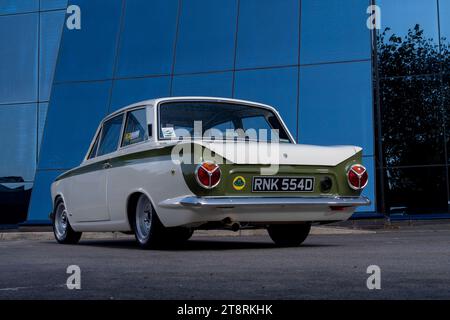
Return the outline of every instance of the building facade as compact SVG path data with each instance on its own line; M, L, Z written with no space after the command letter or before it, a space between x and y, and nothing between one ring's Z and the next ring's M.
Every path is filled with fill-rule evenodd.
M99 122L106 114L133 102L158 97L188 95L222 96L258 101L276 106L299 143L325 145L352 144L364 147L364 164L368 169L372 179L364 194L373 200L372 206L363 209L355 215L374 217L382 213L409 217L413 215L444 217L448 212L449 189L446 110L450 69L445 36L450 27L450 0L354 0L75 0L67 2L56 0L0 0L0 151L0 219L8 214L18 222L47 223L51 205L49 186L55 177L80 163ZM80 29L68 28L64 23L67 4L80 7ZM381 28L373 31L370 23L374 3L381 8Z
M31 194L35 179L35 175L49 101L54 69L66 10L67 1L47 0L22 0L18 1L6 0L0 0L0 136L0 223L13 224L27 220L27 215Z

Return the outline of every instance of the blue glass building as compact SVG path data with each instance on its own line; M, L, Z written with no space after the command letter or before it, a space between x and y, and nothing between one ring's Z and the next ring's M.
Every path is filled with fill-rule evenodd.
M352 144L364 147L364 164L368 169L372 180L364 194L373 200L372 206L363 209L356 216L376 216L380 213L395 214L448 213L449 188L447 144L449 140L447 131L450 61L447 57L445 36L450 30L450 0L134 0L69 0L0 0L0 200L0 216L16 222L47 223L51 205L49 186L55 177L80 163L100 120L110 112L136 101L165 96L196 95L231 97L263 102L277 107L299 143L327 145ZM81 30L65 27L66 5L78 5L81 10ZM368 28L368 7L374 4L380 5L382 27L379 31ZM421 96L409 99L409 115L420 118L402 123L407 118L397 107L407 100L408 92L420 92ZM407 64L410 58L418 65L427 64L420 70L392 67L394 57ZM418 25L426 34L420 43L417 37L403 40ZM416 56L406 58L395 45L416 49ZM420 56L420 44L431 51L427 57ZM436 116L426 117L432 108ZM418 151L409 154L405 149ZM13 202L11 194L17 195Z

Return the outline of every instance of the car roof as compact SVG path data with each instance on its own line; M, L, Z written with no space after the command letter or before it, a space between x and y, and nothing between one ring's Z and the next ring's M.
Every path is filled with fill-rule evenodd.
M277 113L278 113L274 107L262 103L245 100L228 98L217 97L195 96L181 96L179 97L165 97L145 100L128 105L122 108L117 110L105 117L105 119L110 118L117 114L119 114L123 112L140 106L155 105L159 104L161 102L190 101L201 101L218 102L237 103L244 104L252 106L265 108Z

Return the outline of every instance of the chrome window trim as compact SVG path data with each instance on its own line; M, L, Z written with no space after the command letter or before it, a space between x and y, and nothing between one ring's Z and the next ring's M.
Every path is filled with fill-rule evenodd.
M195 98L191 99L187 99L183 98L179 99L171 98L166 100L164 99L157 101L156 107L157 117L157 125L156 129L155 138L158 141L169 141L173 139L167 138L160 138L160 106L165 103L178 102L204 102L230 104L240 104L246 106L258 108L268 110L275 115L290 139L290 143L295 144L297 143L280 115L277 110L273 107L267 105L252 103L245 101L238 100L234 101L233 99L228 100L206 99L199 99ZM195 140L194 138L189 140ZM223 141L229 141L228 139ZM253 141L258 141L257 139Z
M98 130L96 135L94 135L94 139L89 149L88 148L88 153L86 159L87 160L95 159L97 156L98 146L99 148L100 143L101 135L103 131L103 125L101 125L100 130ZM91 158L90 156L93 150L94 149L92 149L96 142L97 141L97 144L96 148L95 153ZM96 140L98 139L98 141Z
M125 125L127 117L128 111L122 113L122 123L120 133L118 140L118 145L116 147L115 151L118 151L120 148L122 141L123 134L125 129Z

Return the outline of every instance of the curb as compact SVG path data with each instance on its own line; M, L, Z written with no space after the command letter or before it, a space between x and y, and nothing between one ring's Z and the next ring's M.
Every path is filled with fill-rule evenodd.
M266 236L267 234L266 230L260 229L255 230L243 230L236 232L225 230L196 230L193 237L228 237L251 236ZM0 241L41 240L41 241L50 240L54 240L53 233L48 231L40 232L32 231L34 232L6 232L0 233ZM310 235L338 235L361 234L370 234L375 233L375 231L371 231L345 228L341 227L312 227ZM134 239L134 235L129 235L118 232L86 232L88 233L83 233L82 240L129 240Z

